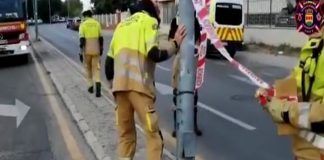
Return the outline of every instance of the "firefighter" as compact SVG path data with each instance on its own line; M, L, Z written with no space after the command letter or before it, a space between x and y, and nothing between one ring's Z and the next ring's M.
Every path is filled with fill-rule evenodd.
M106 61L105 70L107 79L112 85L112 90L116 103L116 123L118 131L118 156L120 160L130 160L134 157L136 145L136 133L134 116L134 112L136 112L145 131L147 152L147 160L161 160L163 145L162 135L159 129L158 122L158 116L156 112L154 104L155 100L154 73L156 63L164 61L176 54L186 34L185 28L181 24L172 41L158 41L158 29L160 21L157 4L149 0L142 0L137 7L138 11L120 23L117 27L114 33Z
M173 103L176 107L177 105L177 100L178 88L177 90L178 85L180 69L180 54L177 54L174 58L173 62L172 75L172 82L173 92ZM197 117L198 107L197 109L198 96L198 92L196 89L194 96L194 103L195 107L194 108L194 128L196 135L200 136L203 134L202 133L198 128ZM175 33L178 28L179 17L177 12L177 16L174 18L173 18L171 22L170 29L168 37L168 38L171 42L174 38ZM199 46L199 42L200 32L201 28L197 19L195 17L195 36L196 48L198 48L197 46ZM174 125L174 129L171 136L176 137L176 121L177 117L176 113L176 109L175 108L173 112L173 116L174 122L173 120ZM198 51L199 50L195 49L195 54L199 53L198 52Z
M271 116L274 122L278 125L283 125L286 127L280 129L286 129L280 134L285 135L289 135L292 139L293 144L292 148L296 160L324 160L324 51L323 46L324 32L323 19L320 32L314 34L310 36L308 41L301 51L299 60L299 64L294 69L292 73L286 80L290 79L298 85L294 87L295 92L297 90L298 101L291 101L274 97L269 97L269 92L262 88L258 89L256 93L257 97L262 96L267 97L268 101L265 105L265 109ZM321 0L322 11L324 6ZM289 88L289 85L285 85L284 88ZM278 88L275 89L279 92ZM286 92L288 89L284 89Z
M83 62L86 70L88 86L88 92L90 93L94 93L94 86L95 84L96 93L96 97L101 97L101 92L100 69L100 59L103 52L103 39L101 31L101 26L99 22L92 18L92 12L89 10L83 12L84 21L80 25L79 31L80 41L80 46L81 50L80 57L81 62Z

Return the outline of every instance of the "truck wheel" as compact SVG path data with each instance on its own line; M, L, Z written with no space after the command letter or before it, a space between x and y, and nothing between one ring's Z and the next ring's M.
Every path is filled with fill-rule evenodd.
M19 63L22 64L27 64L29 60L29 58L28 54L23 54L25 55L20 55L19 58Z
M232 46L227 46L226 49L229 53L232 58L234 58L234 57L236 53L236 48Z

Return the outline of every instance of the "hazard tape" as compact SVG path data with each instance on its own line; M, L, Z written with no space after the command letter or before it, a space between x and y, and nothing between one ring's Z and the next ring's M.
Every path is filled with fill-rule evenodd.
M208 8L207 6L203 4L203 0L192 0L197 16L198 20L204 31L206 31L207 35L211 42L220 53L237 69L243 74L246 76L254 83L258 86L264 88L269 89L271 86L256 75L250 70L232 58L228 52L223 45L220 39L219 39L214 31L215 29L211 24L208 18L209 13Z
M205 29L202 29L201 32L200 36L199 41L198 56L197 68L196 75L196 83L195 88L198 89L201 87L204 81L205 69L206 60L207 44L207 33ZM204 4L208 9L210 5L210 0L205 0L205 4Z
M203 30L202 32L201 30L200 43L198 50L198 60L197 64L196 79L196 83L195 88L198 89L201 87L204 81L205 67L206 60L207 43L207 33Z

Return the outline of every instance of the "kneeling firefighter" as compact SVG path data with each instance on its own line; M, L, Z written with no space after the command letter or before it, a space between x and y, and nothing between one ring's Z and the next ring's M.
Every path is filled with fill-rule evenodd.
M106 76L109 82L112 83L112 91L116 101L116 118L118 133L118 155L120 160L130 160L134 157L136 145L136 133L134 116L134 112L136 112L145 131L147 152L147 160L161 160L163 145L162 135L159 129L158 122L158 118L154 104L156 96L155 93L154 78L155 64L167 60L178 52L179 46L182 42L186 34L184 26L180 26L176 33L173 41L158 41L158 29L160 20L158 6L150 0L142 0L137 7L135 13L120 23L118 25L114 33L106 61Z
M96 97L101 97L101 92L100 69L100 59L103 52L103 39L101 31L101 27L100 23L96 20L92 18L92 12L89 10L82 13L85 20L80 25L79 32L80 42L80 46L81 50L80 57L81 62L83 62L86 70L88 85L88 92L93 94L94 90L94 85L95 83L96 93Z
M274 86L274 90L270 91L261 88L257 91L256 96L268 97L265 105L265 109L272 117L272 118L278 127L278 135L289 135L292 139L293 145L292 149L296 160L324 160L324 52L323 43L324 35L323 18L320 32L310 35L309 39L301 51L299 59L299 65L295 67L293 71L289 77L283 80L278 80ZM324 15L323 10L324 4L321 0L321 15ZM290 100L285 97L292 96Z

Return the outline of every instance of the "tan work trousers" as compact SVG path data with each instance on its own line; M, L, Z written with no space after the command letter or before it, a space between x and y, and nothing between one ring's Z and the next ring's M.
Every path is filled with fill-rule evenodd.
M147 160L161 160L162 153L163 147L163 138L158 126L158 118L154 108L154 101L152 98L138 92L132 91L127 91L123 92L115 92L115 98L117 103L116 110L116 124L117 124L119 140L118 141L118 155L120 159L131 159L134 157L136 146L136 132L134 116L134 112L136 112L138 117L141 122L143 127L145 130L146 138L147 156Z
M100 82L100 56L99 54L93 55L85 54L84 57L84 63L86 71L87 77L88 86L90 87L94 85L94 82Z

